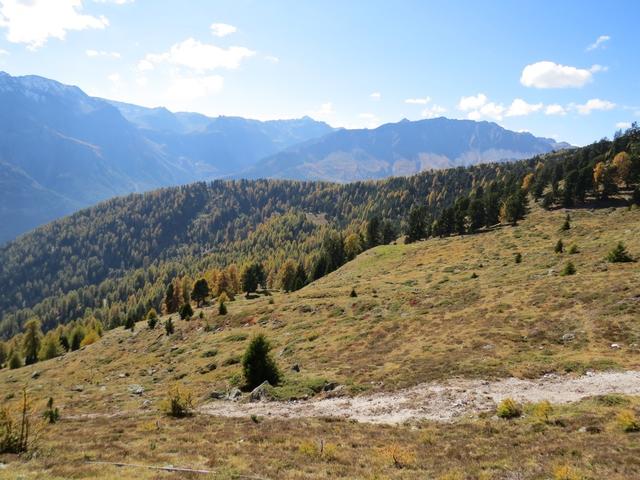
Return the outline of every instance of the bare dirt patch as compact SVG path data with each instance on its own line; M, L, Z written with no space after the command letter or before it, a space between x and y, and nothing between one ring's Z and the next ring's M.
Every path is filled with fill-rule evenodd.
M547 400L553 403L566 403L578 401L587 397L615 393L630 395L640 395L640 372L636 371L591 373L578 377L548 375L536 380L525 380L512 378L496 381L454 379L450 381L427 383L394 392L376 393L347 398L326 398L306 401L272 402L215 401L201 406L200 411L207 414L225 417L246 417L251 415L280 418L333 417L370 423L393 424L423 420L441 421L445 422L491 410L504 398L512 398L519 402L535 402Z

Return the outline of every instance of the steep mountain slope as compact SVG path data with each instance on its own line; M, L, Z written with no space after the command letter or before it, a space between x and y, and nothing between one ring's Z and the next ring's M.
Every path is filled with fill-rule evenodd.
M82 316L86 308L108 311L103 300L112 305L138 298L143 304L158 302L168 281L179 272L192 271L197 264L208 263L209 267L254 259L266 261L269 270L276 271L285 254L302 260L316 248L326 228L357 228L375 213L393 223L397 232L404 217L414 204L428 201L428 211L434 215L477 186L488 187L495 180L519 183L523 175L534 168L536 160L507 164L494 164L422 173L416 176L342 185L338 184L266 180L218 181L164 189L144 194L113 199L42 227L0 248L0 284L6 285L0 295L0 335L15 330L27 317L36 313L47 327ZM306 219L309 213L323 218L326 225Z
M9 402L16 402L25 383L39 417L50 396L61 409L61 422L41 429L42 449L36 457L8 457L7 479L18 473L33 477L157 478L157 472L135 468L88 464L94 460L140 465L169 465L214 471L217 477L304 478L371 478L382 475L392 478L450 478L453 470L478 478L551 478L559 466L582 475L567 478L637 478L637 433L625 433L615 419L622 410L639 408L638 398L617 395L615 386L577 404L557 405L539 414L535 404L524 405L525 416L507 421L496 417L490 407L487 414L455 417L455 423L421 422L412 425L374 426L336 418L281 418L268 414L229 419L207 415L207 405L243 382L239 360L254 333L264 333L274 346L273 355L283 374L283 383L270 393L280 399L344 395L339 404L349 406L351 396L365 392L378 416L386 414L375 395L428 381L441 389L450 386L452 394L442 409L464 409L453 395L463 393L453 377L479 380L465 385L465 394L487 402L488 379L539 378L552 372L562 379L590 371L640 369L639 280L636 264L604 264L607 251L622 240L633 254L640 254L640 209L571 210L572 229L559 233L567 211L546 211L534 206L529 216L516 227L505 227L481 234L429 240L409 245L380 246L364 253L335 272L293 294L280 293L229 302L229 314L221 317L214 305L196 310L193 320L182 321L173 316L176 332L166 336L161 324L151 331L143 321L131 331L120 328L106 333L97 342L53 360L15 370L0 370L0 387ZM174 384L192 393L196 416L175 420L161 414L161 405ZM579 245L579 253L553 254L556 239ZM559 273L568 259L576 264L577 274L563 277ZM522 462L522 450L537 452L537 462ZM331 382L343 386L328 393L317 392ZM297 400L296 409L305 409L305 400ZM513 261L516 251L522 255L522 263ZM566 451L569 444L580 452ZM416 404L406 398L407 408ZM359 296L349 296L353 287Z
M408 175L432 168L448 168L489 162L521 159L569 146L550 139L538 138L528 133L518 133L507 130L493 123L438 118L413 122L405 120L398 123L387 124L371 130L341 130L293 147L263 160L244 174L249 177L306 179L311 180L321 179L343 182L356 180L382 178L393 175Z
M234 174L252 165L261 159L293 145L335 131L324 122L318 122L308 117L292 120L261 121L246 119L239 117L220 117L212 118L200 114L180 112L173 113L163 108L151 109L123 103L110 101L131 122L140 128L145 136L161 146L165 152L173 158L187 159L202 170L200 178L219 176Z
M177 162L172 161L122 117L117 109L103 101L89 97L76 87L69 87L53 81L33 76L15 78L3 73L0 76L0 101L3 106L3 113L0 117L0 158L5 166L24 173L21 177L14 177L13 190L23 190L34 184L69 200L56 202L54 195L45 202L33 203L32 208L26 211L21 225L10 224L7 217L0 218L0 223L11 226L1 238L0 242L59 215L112 196L186 181L192 178L191 173ZM17 211L20 207L20 199L5 192L5 209Z
M36 226L78 209L115 196L222 176L241 170L263 157L295 143L332 131L328 125L307 118L287 121L263 122L234 118L211 119L202 115L186 113L174 114L164 109L147 109L130 105L114 103L88 96L78 88L36 76L14 77L0 71L0 99L3 109L0 119L0 166L5 186L3 211L21 211L20 221L16 222L13 216L0 216L0 244ZM22 196L12 196L11 192L25 191L34 188L52 193L45 201L33 200L25 204Z

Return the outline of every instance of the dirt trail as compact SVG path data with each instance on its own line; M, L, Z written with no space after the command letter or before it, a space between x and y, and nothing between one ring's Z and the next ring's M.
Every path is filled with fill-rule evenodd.
M494 409L496 404L503 399L509 397L521 402L534 402L545 400L555 403L565 403L577 401L585 397L610 393L640 395L640 371L590 373L580 377L549 375L536 380L524 380L512 378L491 382L479 380L467 380L459 379L438 383L427 383L394 392L368 394L355 397L328 398L305 401L277 402L253 402L215 401L202 406L199 411L208 414L227 417L245 417L251 415L284 418L309 417L335 417L371 423L394 424L417 420L452 421L460 417Z

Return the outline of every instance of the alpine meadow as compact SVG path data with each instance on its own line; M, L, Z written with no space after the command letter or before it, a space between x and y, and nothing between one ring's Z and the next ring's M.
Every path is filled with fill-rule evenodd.
M636 59L640 7L634 2L443 2L233 1L176 3L169 0L0 0L0 479L241 479L627 480L640 478L640 66Z

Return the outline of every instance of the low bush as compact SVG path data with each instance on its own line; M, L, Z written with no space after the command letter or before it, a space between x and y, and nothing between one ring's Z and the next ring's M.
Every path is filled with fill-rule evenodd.
M165 415L177 418L183 418L192 415L193 411L193 405L192 396L190 392L179 387L179 386L170 387L166 398L162 401L160 406L162 411Z
M626 432L640 432L640 420L634 411L629 409L621 411L617 416L616 420L621 429Z
M497 416L504 419L510 419L520 417L522 413L521 407L512 398L507 398L502 400L497 407L496 412Z

